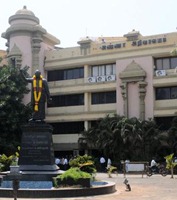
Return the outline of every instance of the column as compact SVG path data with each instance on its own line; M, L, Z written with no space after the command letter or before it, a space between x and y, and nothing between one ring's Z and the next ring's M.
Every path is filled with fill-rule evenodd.
M84 112L88 112L89 110L89 94L90 93L86 92L84 94Z
M139 89L139 93L140 105L139 104L140 108L140 110L139 108L140 112L139 115L141 120L145 120L145 101L144 100L146 95L146 91L145 87L147 86L147 83L143 81L139 81L141 82L138 82Z
M35 34L32 38L32 73L33 75L38 68L39 70L39 54L41 46L42 39L41 36L36 34L36 36Z
M123 108L124 106L124 116L127 117L128 117L128 100L127 96L128 98L127 91L127 83L125 82L120 85L121 89L121 93L124 101L123 105L124 103Z

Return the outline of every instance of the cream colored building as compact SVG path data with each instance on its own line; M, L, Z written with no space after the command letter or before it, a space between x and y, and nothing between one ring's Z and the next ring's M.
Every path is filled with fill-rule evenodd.
M0 50L0 59L1 57L0 63L0 67L1 67L6 64L7 64L6 60L6 56L7 54L5 50Z
M69 48L56 48L55 45L59 44L59 40L49 34L40 25L34 14L24 8L10 18L11 26L2 36L8 40L9 44L9 56L16 58L15 52L20 52L21 66L29 65L31 74L37 67L45 74L48 81L53 103L47 106L46 113L46 122L52 124L54 128L53 136L55 152L71 153L78 154L80 149L78 141L81 136L79 133L93 125L96 120L109 114L115 113L129 117L136 117L142 120L152 118L156 120L158 124L164 125L160 128L165 129L170 126L171 119L176 116L177 110L177 55L175 50L177 41L177 32L169 33L164 33L157 35L143 36L137 31L133 30L121 37L109 37L95 38L87 37L78 42L78 46ZM31 29L26 25L30 20L34 21ZM23 25L19 25L24 17ZM22 46L25 42L25 47Z

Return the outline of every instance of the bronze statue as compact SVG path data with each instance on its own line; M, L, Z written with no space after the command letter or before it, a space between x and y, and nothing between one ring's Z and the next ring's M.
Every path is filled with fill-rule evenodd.
M32 119L29 121L39 121L43 122L45 118L45 105L46 99L48 103L49 102L51 101L50 94L47 81L48 80L44 79L39 70L36 70L35 74L30 78L25 77L25 76L22 69L20 71L24 78L27 82L32 83L31 98L31 103L33 108L33 112Z

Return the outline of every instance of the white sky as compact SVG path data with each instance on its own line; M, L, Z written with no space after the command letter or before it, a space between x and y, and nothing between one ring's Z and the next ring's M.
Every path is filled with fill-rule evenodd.
M0 7L0 35L9 27L8 21L9 17L13 15L26 4L27 9L31 10L40 21L40 25L47 30L47 32L58 38L61 42L60 47L68 47L77 46L77 42L83 37L90 36L90 37L123 36L134 29L140 32L143 36L165 33L177 31L176 29L177 25L177 0L100 0L2 0ZM5 47L6 40L0 37L0 49L6 50L6 45Z

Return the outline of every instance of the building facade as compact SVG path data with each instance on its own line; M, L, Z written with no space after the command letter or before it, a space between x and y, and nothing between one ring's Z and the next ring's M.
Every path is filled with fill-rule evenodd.
M169 128L171 120L177 115L177 54L175 49L177 41L177 32L146 36L142 36L138 31L133 30L121 37L106 37L96 38L86 37L81 39L76 47L64 48L56 48L55 45L59 44L59 40L49 34L39 25L39 21L31 11L25 7L9 18L11 27L1 36L8 40L8 58L15 59L20 66L29 65L30 67L29 73L32 74L36 68L40 69L46 77L48 81L51 95L53 100L52 103L47 105L46 114L46 122L51 124L54 128L53 134L54 148L56 152L67 154L76 154L86 149L80 149L78 142L82 131L86 130L94 124L96 120L110 114L115 114L128 117L136 117L142 120L153 118L164 130ZM30 26L26 25L30 22Z
M1 67L6 64L7 64L6 59L6 54L7 54L5 50L0 50L0 67Z

